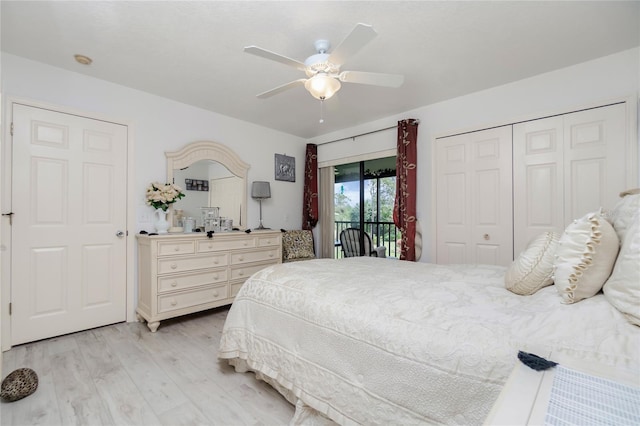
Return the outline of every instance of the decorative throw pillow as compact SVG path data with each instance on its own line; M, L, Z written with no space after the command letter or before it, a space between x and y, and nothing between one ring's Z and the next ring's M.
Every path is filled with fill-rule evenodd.
M283 234L283 261L310 259L316 258L315 257L313 242L313 236L310 230L295 230L293 231L288 231Z
M554 258L559 238L559 235L553 232L545 232L532 240L525 249L512 264L505 275L505 286L508 290L520 295L532 295L540 289L553 283L553 276Z
M632 219L640 210L640 188L628 190L620 194L622 198L616 205L610 213L609 218L618 236L621 245L624 244L625 237L631 224Z
M34 370L27 368L20 368L10 373L3 381L0 388L0 398L6 401L11 402L19 400L34 393L38 386L38 377Z
M604 295L610 303L626 316L631 323L640 326L640 212L636 211L635 215L632 216L612 273L603 288Z
M618 253L619 243L617 235L611 224L603 217L601 211L588 214L570 224L560 238L556 252L554 279L555 285L565 304L570 304L592 296L599 292L612 271Z

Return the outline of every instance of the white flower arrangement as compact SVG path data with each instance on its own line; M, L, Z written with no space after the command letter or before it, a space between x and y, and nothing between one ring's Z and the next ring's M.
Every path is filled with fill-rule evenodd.
M156 209L161 209L165 212L173 202L174 203L185 196L180 187L174 184L166 183L165 185L158 182L153 182L146 190L146 203Z

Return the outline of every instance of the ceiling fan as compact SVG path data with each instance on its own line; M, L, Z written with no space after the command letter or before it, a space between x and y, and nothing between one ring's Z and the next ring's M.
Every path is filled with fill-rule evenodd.
M336 93L341 87L341 82L364 84L388 87L400 87L403 83L405 76L401 75L354 71L340 71L340 67L347 61L349 57L355 54L374 38L378 35L371 25L359 23L351 32L332 52L328 53L331 44L326 40L317 40L314 44L317 53L307 58L304 63L256 46L248 46L244 48L245 52L288 65L305 72L308 78L298 79L264 92L257 95L258 98L267 98L289 89L303 85L311 95L322 101L328 99Z

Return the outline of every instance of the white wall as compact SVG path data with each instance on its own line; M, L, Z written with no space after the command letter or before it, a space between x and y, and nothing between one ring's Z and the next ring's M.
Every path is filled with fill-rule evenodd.
M144 189L148 183L166 178L164 151L178 149L188 142L199 140L213 140L231 147L242 159L250 164L249 180L267 180L271 182L272 198L263 204L264 223L273 228L299 228L301 224L302 187L305 141L299 138L146 93L49 66L9 54L2 54L2 93L5 100L12 95L103 114L131 123L135 140L135 184L138 189L137 204L138 220L136 230L151 226L140 219L151 217L151 208L144 204ZM319 143L355 135L395 125L398 119L420 118L418 162L418 217L422 222L424 249L421 261L431 261L430 251L432 211L431 145L434 137L460 131L516 121L554 112L561 112L615 98L639 95L640 47L599 59L424 107L310 140ZM396 138L395 129L321 146L318 150L320 162L391 149L395 149ZM296 183L274 181L273 153L285 153L296 158ZM258 203L248 199L248 226L256 226L258 222Z
M248 173L248 185L255 180L271 181L272 198L263 203L264 223L273 228L297 229L301 228L304 158L306 141L300 138L136 90L54 67L3 52L1 61L2 69L1 79L3 99L6 103L11 96L104 115L118 121L130 124L135 145L135 158L136 216L135 233L141 229L152 230L153 209L145 205L144 190L153 181L166 181L165 151L175 151L191 141L212 140L228 146L250 165ZM296 157L296 183L274 180L274 153L285 154ZM247 209L248 227L256 227L259 222L259 202L249 199Z
M420 260L424 262L432 261L431 244L433 237L433 219L431 161L432 142L435 137L533 118L555 112L559 113L590 105L631 96L638 98L640 82L640 47L591 61L435 104L317 138L309 142L322 143L396 125L398 120L406 118L416 118L421 120L418 132L418 186L417 215L422 224L423 236L423 254ZM396 148L396 130L382 132L319 146L318 151L318 161L335 163L337 159L358 153L373 152Z

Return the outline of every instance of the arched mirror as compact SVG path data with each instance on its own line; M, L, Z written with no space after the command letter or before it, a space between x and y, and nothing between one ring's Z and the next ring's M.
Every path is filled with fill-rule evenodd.
M219 216L233 220L233 227L246 228L247 182L247 172L250 166L243 161L229 148L219 143L208 141L199 141L187 145L179 151L165 153L167 161L167 182L173 182L183 189L186 196L177 202L173 204L173 211L181 208L185 217L195 217L200 226L201 207L219 207Z

